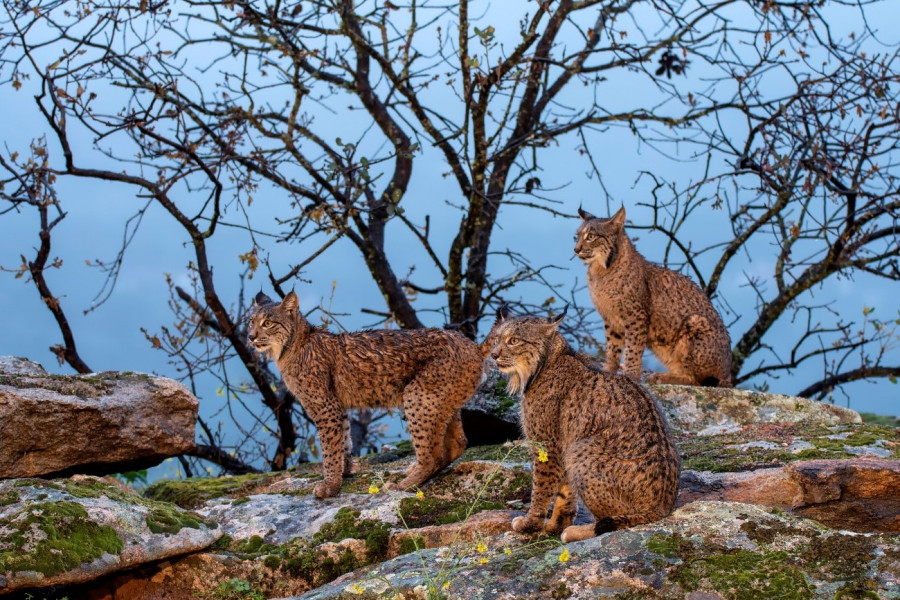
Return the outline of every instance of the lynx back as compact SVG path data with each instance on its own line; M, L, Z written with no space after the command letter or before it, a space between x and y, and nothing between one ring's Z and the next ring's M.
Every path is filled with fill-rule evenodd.
M494 328L494 343L491 356L497 366L508 378L509 392L522 394L522 424L526 438L533 442L533 482L531 504L526 516L514 519L512 525L515 531L562 532L563 542L580 540L609 531L659 519L670 513L674 505L679 481L680 459L658 406L646 390L630 378L592 369L572 350L557 329L562 316L552 319L500 316ZM573 525L577 493L596 520L591 525ZM546 512L556 495L552 516L545 522Z
M372 330L335 335L310 325L298 310L298 297L291 291L280 304L259 293L249 325L249 339L256 349L273 357L286 385L316 425L323 453L324 481L316 485L314 492L319 499L339 494L344 472L349 474L349 423L345 411L350 408L403 408L417 459L397 487L405 490L419 485L462 453L466 446L459 409L475 392L482 378L482 356L478 345L460 334L440 329L399 330Z
M693 281L678 273L649 263L637 251L624 231L625 215L624 207L609 219L598 218L579 208L582 223L577 232L575 254L587 264L588 286L593 303L603 318L606 334L606 371L617 372L624 351L625 373L639 380L642 370L642 356L645 347L649 347L669 372L652 374L648 382L730 387L732 358L728 333L719 315L707 297Z

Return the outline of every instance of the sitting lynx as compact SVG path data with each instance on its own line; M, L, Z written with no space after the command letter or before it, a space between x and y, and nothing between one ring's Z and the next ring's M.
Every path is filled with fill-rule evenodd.
M270 354L275 360L286 386L302 405L317 427L323 454L324 480L316 485L314 492L319 499L339 494L344 472L349 470L349 425L345 411L349 408L403 407L417 459L397 487L404 490L417 486L458 457L466 447L459 409L476 391L482 376L482 357L478 346L460 334L440 329L394 330L375 330L341 334L333 334L309 324L298 310L298 299L294 291L287 294L281 303L275 303L260 291L255 300L255 309L249 323L249 340L258 351Z
M655 401L644 388L629 378L588 368L556 329L563 315L550 319L531 317L508 318L501 310L493 330L494 342L491 357L508 379L508 393L522 395L521 406L522 424L526 438L536 443L533 449L533 480L531 504L526 516L513 519L512 528L521 532L542 530L552 533L562 532L562 542L582 540L609 531L659 519L670 513L674 505L679 481L680 459ZM573 488L596 519L593 524L572 526L575 513ZM552 515L545 525L544 519L554 494L556 499Z
M625 373L639 380L642 370L642 356L645 346L649 347L669 372L650 375L648 382L730 387L732 358L729 335L720 317L709 300L695 283L679 273L648 263L636 250L624 231L625 212L623 207L610 219L597 218L579 208L579 214L583 221L577 232L575 254L587 264L588 286L592 300L603 319L606 332L606 370L613 373L618 369L623 348L625 352Z

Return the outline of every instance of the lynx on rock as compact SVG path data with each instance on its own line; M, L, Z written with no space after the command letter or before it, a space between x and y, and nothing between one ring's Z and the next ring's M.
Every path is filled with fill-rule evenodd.
M510 318L501 310L492 332L494 341L491 358L508 379L509 394L521 394L521 420L526 438L533 442L533 480L531 504L526 516L513 519L512 529L522 532L543 530L549 533L562 533L562 542L582 540L602 533L659 519L669 514L674 506L679 480L680 458L656 402L642 386L630 378L589 368L556 329L564 314L554 318L522 317ZM595 518L594 524L573 525L576 504L576 493ZM545 517L555 494L556 498L551 517L545 522Z
M575 254L587 264L588 287L594 304L603 319L606 332L606 371L617 372L624 349L625 373L637 380L641 376L643 351L647 345L670 372L653 374L647 380L652 383L664 383L730 387L732 359L729 335L719 315L707 297L693 281L678 273L649 263L636 250L624 230L625 216L624 207L609 219L598 218L579 208L579 214L583 221L576 234Z
M324 480L316 485L314 493L319 499L339 494L344 473L349 473L350 461L349 423L345 409L403 407L417 459L396 488L404 490L416 487L461 455L466 446L459 409L474 394L482 378L482 356L479 346L459 333L438 329L398 330L375 330L335 334L310 325L298 310L299 301L294 291L287 294L281 303L276 303L261 292L256 297L249 325L249 340L258 351L267 353L274 358L286 385L316 425L323 453Z

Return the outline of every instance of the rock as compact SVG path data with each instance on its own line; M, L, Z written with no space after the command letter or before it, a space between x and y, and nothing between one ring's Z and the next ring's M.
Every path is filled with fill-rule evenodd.
M775 513L751 505L722 502L694 502L661 521L562 546L558 541L536 542L532 538L509 533L490 539L482 553L477 548L428 550L390 560L370 570L352 573L299 596L297 600L344 600L380 597L426 598L441 595L449 599L498 600L630 598L705 599L831 598L896 597L900 594L900 554L895 536L883 535L863 536L825 529L815 523L799 517Z
M659 400L671 427L676 431L698 433L702 435L733 432L746 425L758 423L801 423L809 425L833 425L863 422L860 415L855 411L819 401L778 394L772 394L732 388L717 388L654 384L646 386Z
M42 365L25 358L10 356L0 356L0 374L21 375L45 375L46 372Z
M779 394L774 394L731 388L719 388L650 384L648 388L659 400L671 427L676 431L709 434L733 432L748 424L781 423L793 422L811 425L833 425L863 422L860 415L855 411L823 402ZM497 370L492 370L487 379L476 394L462 409L463 422L470 446L496 444L520 438L519 401L505 394L505 382Z
M469 447L499 444L506 441L519 439L522 435L519 417L519 400L506 394L506 383L497 369L491 369L486 380L473 397L463 407L461 411L464 431L467 437Z
M0 363L13 372L0 372L0 473L0 479L78 473L106 474L143 468L157 464L165 458L183 453L193 448L198 401L183 385L170 379L143 374L110 372L87 375L48 375L34 363L17 359Z
M202 549L214 543L222 534L216 525L170 504L146 499L115 484L93 477L54 480L24 479L0 482L0 578L3 582L0 595L23 588L84 582L115 571Z

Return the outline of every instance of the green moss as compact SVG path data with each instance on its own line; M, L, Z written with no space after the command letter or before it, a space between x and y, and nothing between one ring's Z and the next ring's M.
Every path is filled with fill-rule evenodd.
M759 553L742 550L725 550L720 554L689 558L672 572L672 577L685 591L714 590L727 599L742 600L769 600L776 598L791 600L803 600L812 598L811 588L803 572L794 565L791 556L786 552Z
M347 507L342 507L336 514L333 521L324 525L313 537L314 543L319 544L326 542L338 542L345 539L360 539L365 541L368 559L373 562L383 560L386 555L387 547L390 535L390 528L388 524L378 520L370 519L360 519L360 512Z
M60 480L65 490L72 496L82 498L95 498L103 496L127 504L142 506L149 511L145 519L146 524L153 534L175 534L185 527L198 529L205 525L212 528L217 528L217 523L204 521L201 517L188 511L179 510L175 505L165 502L145 498L100 479L83 479L77 480L68 479Z
M801 560L807 565L810 572L817 572L827 581L835 581L854 582L867 580L869 564L875 559L875 542L866 536L856 535L845 535L835 533L828 535L816 535L808 546L800 554Z
M680 534L667 535L660 533L654 533L648 539L646 543L647 548L652 552L666 558L676 558L688 552L692 549L691 543L683 538Z
M267 483L280 475L275 473L253 474L212 478L193 478L178 480L162 480L151 485L143 492L146 498L174 503L185 509L195 509L210 499L231 496L248 491L254 487Z
M114 386L107 379L75 375L23 374L0 374L0 385L10 386L22 389L32 388L37 389L44 389L56 392L60 394L74 396L84 399L96 399L110 393Z
M20 496L18 492L14 490L8 490L0 495L0 507L15 504L20 501Z
M0 538L0 572L36 571L48 576L74 569L84 563L94 561L106 553L119 555L124 545L113 528L99 525L92 520L83 506L75 502L57 501L24 508L0 520L0 530L12 532Z
M145 519L147 525L151 532L155 534L175 534L185 527L195 529L199 529L205 524L211 526L215 526L215 524L206 522L201 518L195 514L186 511L180 510L173 505L169 505L164 503L157 503L150 507L150 512Z
M280 556L272 554L265 557L263 564L268 568L272 570L278 569L282 565L282 560Z
M460 458L460 462L481 460L531 463L531 454L527 445L523 444L517 444L512 447L506 444L500 444L496 445L476 446L467 448Z
M403 537L400 541L398 551L400 555L411 553L425 548L424 538L420 535L412 535L407 537Z
M780 466L798 460L851 458L857 455L849 449L876 444L880 440L886 441L885 447L894 446L893 458L900 458L900 429L878 424L853 424L828 427L819 425L807 425L792 423L777 424L757 424L746 426L739 432L727 434L707 436L684 434L677 436L677 443L682 455L682 468L700 471L725 472L743 471L766 467ZM798 441L806 441L814 447L791 453L786 448ZM755 447L741 448L734 446L755 441L771 442L772 447L766 448Z
M455 499L438 497L427 497L422 499L414 498L405 498L400 501L398 511L406 526L413 529L426 526L453 523L464 520L468 515L485 510L500 509L504 508L504 502L483 499L476 502L473 508L471 503Z

